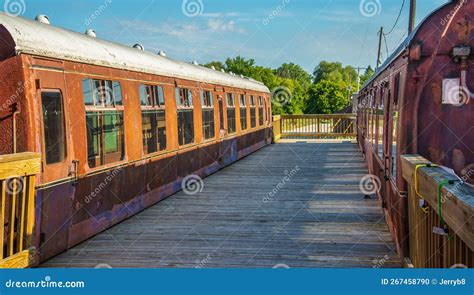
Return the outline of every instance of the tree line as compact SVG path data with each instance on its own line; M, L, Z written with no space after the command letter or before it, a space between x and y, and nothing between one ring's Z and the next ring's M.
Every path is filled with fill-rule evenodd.
M273 93L272 97L273 111L274 115L283 114L329 114L342 112L351 105L351 96L357 90L358 74L357 70L351 66L344 66L338 62L321 61L311 75L298 65L293 63L284 63L278 69L273 69L256 65L254 60L238 56L234 58L229 58L224 62L214 61L204 65L209 68L213 67L219 71L223 69L227 72L231 72L237 75L243 75L264 83ZM360 88L374 73L374 71L369 65L360 76Z

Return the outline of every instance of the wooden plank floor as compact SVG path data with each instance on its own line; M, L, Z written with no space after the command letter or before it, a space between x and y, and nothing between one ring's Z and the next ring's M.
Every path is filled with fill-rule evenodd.
M365 200L359 188L359 180L368 173L363 158L356 144L348 142L298 142L284 141L264 149L205 179L203 191L195 195L188 195L183 192L177 194L45 263L42 267L150 267L155 268L174 267L200 268L229 267L398 267L402 265L398 258L380 207L375 199ZM268 194L273 191L277 193L272 196Z

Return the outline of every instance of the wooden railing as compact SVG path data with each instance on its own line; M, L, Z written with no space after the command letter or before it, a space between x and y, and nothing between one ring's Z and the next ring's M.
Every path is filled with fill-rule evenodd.
M37 260L37 254L32 242L35 217L35 175L40 172L41 164L40 154L32 153L21 153L23 154L5 155L0 155L0 190L1 196L0 219L1 223L0 232L0 268L25 268L34 265Z
M408 218L409 240L409 259L414 267L429 268L474 267L474 257L473 253L474 247L474 189L463 183L456 177L439 167L426 165L429 161L419 156L402 156L403 176L409 187L408 194Z
M356 116L349 114L335 114L333 115L285 115L277 116L278 118L274 119L274 134L280 135L280 138L289 138L293 139L304 138L325 138L329 139L344 138L356 138Z

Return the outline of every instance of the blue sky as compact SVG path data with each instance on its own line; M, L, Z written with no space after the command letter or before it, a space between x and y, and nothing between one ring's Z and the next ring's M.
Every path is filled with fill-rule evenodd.
M74 31L83 32L88 28L94 28L100 38L128 45L139 43L144 45L146 50L156 52L163 49L171 57L186 61L196 60L201 63L238 56L255 59L259 65L277 67L285 62L294 62L311 72L321 60L337 61L354 66L374 65L376 58L378 37L377 32L382 25L388 31L394 24L401 6L402 0L213 0L88 0L76 1L42 0L3 0L2 9L12 9L13 2L20 3L22 16L33 19L37 14L45 14L49 16L53 25L63 27ZM387 38L389 53L396 48L406 34L408 18L409 0L406 0L402 15L397 26ZM430 11L447 2L446 0L420 0L417 9L417 23L423 19ZM384 58L388 55L384 46Z

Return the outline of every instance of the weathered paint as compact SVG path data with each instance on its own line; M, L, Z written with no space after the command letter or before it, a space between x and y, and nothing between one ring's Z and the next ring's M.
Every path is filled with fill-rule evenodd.
M191 79L208 71L192 66L198 74L185 71L177 77L156 75L149 71L131 71L112 66L106 68L99 63L90 64L85 59L80 63L67 59L58 59L45 53L32 54L18 49L16 42L31 44L36 37L26 33L0 45L0 64L8 66L9 71L0 71L0 75L4 78L0 87L0 107L8 102L13 95L20 111L17 117L17 152L32 151L43 154L43 171L37 177L38 190L36 204L37 212L35 232L35 242L43 261L56 255L171 195L181 189L182 179L192 173L204 177L271 143L271 118L265 118L263 126L242 130L237 122L237 132L232 136L220 130L227 130L227 112L224 93L244 94L264 97L266 103L270 107L269 90L254 82L239 84L242 79L233 76L230 80L220 75L216 78L217 84L207 83L212 80ZM124 111L125 160L92 169L88 164L87 153L85 111L82 90L82 81L85 77L117 81L121 83ZM146 156L143 151L141 112L138 89L140 84L158 84L162 86L166 100L167 151ZM66 159L61 163L46 166L42 133L41 91L47 89L59 90L63 95L66 131ZM195 144L179 146L177 136L177 120L175 94L175 86L190 88L193 93ZM212 91L215 99L222 96L224 103L224 126L219 126L219 113L218 104L214 102L215 140L203 141L201 116L202 112L199 93L201 89ZM7 136L0 139L0 153L12 153L12 138ZM4 134L11 134L11 119L0 120L0 131ZM114 174L113 180L92 199L87 199L97 188L102 186L109 174ZM41 24L41 29L64 37L74 33L58 29L44 28ZM9 30L1 25L6 16L2 15L0 19L0 34L8 41ZM7 21L14 24L31 22L19 19ZM250 108L247 103L247 125L250 126ZM242 88L230 87L228 81L237 82ZM240 112L236 112L236 122L240 121ZM11 107L5 110L7 117L11 112ZM82 37L75 36L75 42L80 42ZM133 49L130 54L143 54ZM15 95L19 86L22 90L19 95ZM113 47L118 49L118 45L102 44ZM79 164L74 172L74 162ZM26 32L31 30L19 25ZM179 79L184 74L188 79ZM240 107L236 99L236 110ZM50 40L56 44L59 40ZM32 38L29 42L27 36Z
M466 172L465 168L474 162L474 154L471 149L474 145L474 104L471 97L463 106L443 105L441 94L443 79L460 77L462 64L453 60L452 53L455 46L468 46L472 49L467 61L467 86L474 94L474 74L473 57L474 40L472 36L474 13L474 2L461 0L451 2L441 7L425 19L413 34L409 36L392 57L380 69L361 91L358 98L360 106L366 106L372 93L379 100L380 89L384 89L384 132L383 143L379 143L379 148L383 148L383 159L378 158L376 147L370 140L366 123L367 118L360 109L358 119L358 137L360 146L366 155L367 164L371 173L376 175L383 181L379 195L381 202L387 213L387 220L402 257L407 254L407 202L403 195L408 190L402 176L400 154L418 154L435 163L452 168L461 176ZM392 146L391 135L394 108L398 108L399 116L397 129L398 139L396 148L397 157L392 159ZM398 106L393 102L396 91L396 79L400 79ZM396 163L397 173L393 176L389 171L392 163ZM378 128L375 136L379 136Z
M87 197L97 185L104 182L108 174L107 172L81 179L77 182L70 182L46 189L42 189L37 192L37 214L42 214L41 225L36 228L36 236L42 238L37 240L37 248L42 262L80 243L110 227L134 215L181 190L183 177L168 177L169 183L153 181L153 175L145 175L143 179L146 184L133 191L137 180L135 167L130 166L121 170L120 174L116 175L113 182L103 188L97 197L87 202ZM204 177L214 173L220 169L254 152L268 144L269 139L264 137L264 130L249 135L230 140L230 145L235 145L239 142L246 147L235 153L223 153L226 155L222 161L215 157L210 165L205 165L191 173ZM169 174L164 172L168 163L161 161L157 161L139 169L152 171L161 170L164 178ZM192 153L196 159L200 159L196 151Z
M56 59L96 65L130 71L134 71L156 75L165 76L243 89L269 93L268 89L264 84L248 78L244 78L199 66L179 61L153 53L136 49L131 47L95 38L79 33L30 20L20 17L12 17L0 11L0 36L13 43L14 51L39 56ZM12 55L12 50L0 50L0 57L8 57Z

